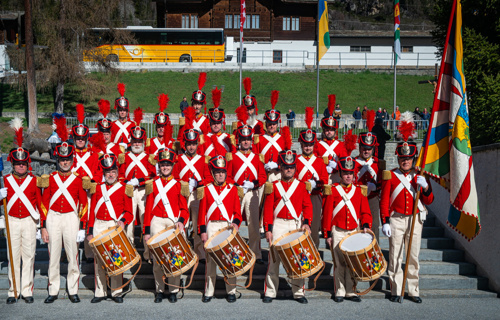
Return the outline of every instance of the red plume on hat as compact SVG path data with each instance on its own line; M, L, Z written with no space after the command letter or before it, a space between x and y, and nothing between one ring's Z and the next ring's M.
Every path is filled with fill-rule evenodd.
M162 112L168 108L168 105L170 100L167 94L161 93L158 97L158 99L159 111Z
M336 101L336 95L334 94L330 94L332 95L328 95L328 108L330 115L330 116L334 116L335 105Z
M345 147L349 156L351 155L352 151L356 149L357 135L356 135L352 133L352 129L350 129L344 136L343 138Z
M93 150L97 152L101 151L104 153L106 153L106 144L105 142L103 133L99 131L99 132L91 136L88 141L89 141L92 146Z
M76 105L77 117L77 121L81 124L83 124L85 117L85 108L83 104L78 104Z
M413 112L407 111L402 114L401 113L400 122L398 128L399 132L398 133L398 137L402 138L405 142L407 142L409 138L413 138L416 133L415 129L415 125L413 116Z
M134 110L134 122L135 122L137 126L139 126L143 119L143 111L145 111L141 108L139 107Z
M252 88L251 78L249 77L245 77L247 78L244 78L242 82L243 82L244 90L245 88L246 95L249 95Z
M220 104L221 96L221 90L216 87L216 88L212 90L212 100L214 107L215 108L219 108Z
M277 104L279 97L279 91L275 90L272 90L271 95L271 106L273 110L275 109L275 105Z
M66 122L66 118L63 116L59 117L55 117L54 119L54 123L56 126L56 132L62 142L64 142L68 140L68 130Z
M18 146L19 147L21 148L23 144L23 121L19 117L15 117L14 119L10 121L10 126L15 132L15 138L14 140Z
M375 122L375 116L376 114L374 110L369 110L368 112L367 110L367 115L366 124L369 132L371 132Z
M248 114L247 109L245 105L241 105L237 108L236 108L235 112L237 116L237 119L243 123L243 124L247 124L247 121L249 117Z
M306 107L305 112L305 122L307 126L308 129L311 129L312 124L313 120L314 108L312 107Z
M185 125L186 129L190 129L193 128L193 121L195 121L196 117L196 110L193 108L195 107L190 106L184 110L185 120Z
M169 123L166 125L164 133L164 137L165 145L167 145L172 138L173 134L173 128L169 121Z
M124 97L125 91L125 84L121 83L118 83L117 88L118 91L121 97Z
M202 72L199 74L198 83L198 90L201 92L205 84L207 75L206 72ZM206 114L206 103L204 109L204 114Z
M99 110L101 114L102 114L105 119L110 111L110 102L107 100L101 99L98 103Z
M290 150L292 146L292 136L290 130L291 129L287 126L284 126L281 130L280 134L284 139L285 150Z

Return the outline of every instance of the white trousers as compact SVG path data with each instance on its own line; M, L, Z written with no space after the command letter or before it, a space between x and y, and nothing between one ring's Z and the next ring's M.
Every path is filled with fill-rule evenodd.
M266 276L264 292L266 297L276 298L279 285L279 266L281 260L277 251L275 249L274 254L276 261L273 261L271 251L269 254L269 260L268 271ZM277 218L274 220L272 233L273 237L273 241L285 234L301 227L299 222L295 220ZM295 279L291 281L291 287L294 299L304 297L304 289L305 279Z
M259 203L260 205L259 196L259 190L254 190L252 191L248 191L244 196L241 202L241 209L242 213L245 212L247 221L249 237L249 246L251 250L255 253L257 259L262 259L260 231L259 230L260 226Z
M154 216L151 221L150 227L151 231L151 236L155 235L167 228L174 225L174 222L169 218L163 218ZM155 261L153 263L153 270L155 281L156 292L165 292L165 284L162 279L164 274L162 269L160 265ZM179 286L181 277L180 275L178 276L166 278L169 284ZM178 293L179 289L175 287L169 286L169 292L174 293ZM152 253L151 255L153 258L154 256Z
M91 248L88 243L89 242L85 236L84 245L84 249L85 257L88 258L94 258L94 254ZM85 221L88 221L90 215L91 201L92 195L90 194L90 190L88 190L86 191L87 195L88 209L86 218L88 219Z
M8 296L10 297L14 297L14 290L10 263L13 263L16 282L16 290L18 295L20 294L24 297L33 297L34 275L34 268L36 245L36 229L38 221L33 219L31 216L24 218L17 218L10 216L8 218L13 262L11 261L8 253L7 255L9 263L8 268L9 287ZM21 260L22 262L22 271L21 268Z
M49 248L49 262L48 279L49 277L48 287L49 295L58 295L60 287L60 260L62 248L64 247L68 263L67 280L67 289L69 295L74 295L78 293L80 272L79 267L79 255L78 244L76 240L79 229L79 218L76 212L61 213L50 210L47 214L46 227L49 237L48 250Z
M135 222L137 215L137 209L139 212L141 230L143 230L143 225L145 210L145 202L146 198L145 193L145 189L146 188L142 187L138 189L134 189L132 200L133 212L133 221L128 225L126 230L127 236L132 243L134 243L134 236ZM150 259L149 249L143 239L144 252L143 257L146 261Z
M372 216L372 227L371 229L374 233L376 237L378 243L380 243L379 240L379 229L381 221L380 218L380 213L379 200L378 196L368 200L369 206Z
M187 203L190 214L190 217L192 221L193 232L192 234L193 238L194 252L198 255L199 259L205 259L205 252L203 244L199 235L198 234L198 216L200 201L196 199L196 190L194 190L187 199Z
M347 266L343 255L340 249L339 244L342 239L353 233L359 229L349 230L345 230L336 226L332 226L332 237L334 252L334 279L335 297L350 297L358 295L353 289L353 287L356 283L351 276L348 266Z

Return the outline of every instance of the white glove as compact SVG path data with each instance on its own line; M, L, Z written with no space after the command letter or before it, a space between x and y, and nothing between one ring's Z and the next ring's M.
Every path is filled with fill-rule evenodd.
M244 189L250 190L254 189L255 186L253 182L248 181L244 181L243 186Z
M125 147L123 148L127 149L128 145L125 143L119 143L119 145Z
M428 184L424 176L418 175L417 178L417 183L422 189L426 189L428 186Z
M390 224L386 223L384 225L383 223L382 231L385 236L390 237L391 237L391 231Z
M189 181L189 189L191 194L197 186L198 184L197 180L196 180L193 178L192 177Z
M56 131L57 130L57 126L54 122L51 127L52 127L53 131Z
M315 180L311 179L307 181L309 181L310 182L311 186L311 190L314 190L317 186L317 184Z
M373 183L372 182L368 182L367 185L367 189L368 193L367 193L368 195L372 192L376 190L377 186Z
M336 169L337 167L337 162L335 161L330 160L328 166L332 168L332 169Z
M0 191L0 200L2 200L7 197L7 188L1 188Z
M36 238L36 240L41 240L42 238L41 234L41 230L39 229L37 229Z
M131 185L135 187L139 186L139 180L136 178L134 178L130 180L127 183L127 185Z
M329 175L330 174L333 172L333 168L332 168L329 166L327 166L326 169Z
M84 241L85 237L85 230L79 230L77 234L76 242L79 243Z
M271 161L267 163L264 166L266 171L270 171L274 169L277 169L278 168L278 164L275 162Z
M2 214L2 216L0 216L0 230L3 229L5 229L6 225L5 224L5 218ZM1 236L1 232L0 234Z

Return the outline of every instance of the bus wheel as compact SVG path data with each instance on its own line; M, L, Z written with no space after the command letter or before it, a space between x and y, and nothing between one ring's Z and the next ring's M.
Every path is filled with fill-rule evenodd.
M179 60L179 62L192 62L192 59L190 55L184 54L183 56L182 54Z
M112 55L108 55L106 58L107 61L110 62L119 62L118 56L114 54L110 54Z

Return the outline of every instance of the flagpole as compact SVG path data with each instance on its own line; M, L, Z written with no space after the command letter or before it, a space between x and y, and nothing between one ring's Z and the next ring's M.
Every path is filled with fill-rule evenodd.
M397 55L395 51L394 52L394 95L393 100L394 98L393 105L393 115L396 116L396 98L397 94L396 89L397 89L396 80L397 68L396 70L397 59Z
M240 31L240 46L239 65L239 100L241 103L242 99L242 67L243 49L243 33L244 32Z
M317 80L316 101L316 131L320 130L319 129L319 121L318 123L319 117L319 32L320 18L322 18L318 15L320 14L319 9L320 11L319 1L318 4L318 9L317 30L317 37L316 62Z

